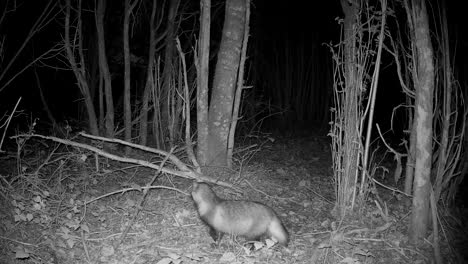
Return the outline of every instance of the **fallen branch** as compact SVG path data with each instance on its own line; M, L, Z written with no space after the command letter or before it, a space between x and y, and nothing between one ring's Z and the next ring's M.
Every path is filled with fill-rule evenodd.
M161 170L161 172L185 178L199 181L211 183L230 188L242 192L231 184L208 177L194 171L188 167L188 166L175 156L167 152L160 150L128 142L118 139L113 139L90 135L82 132L78 135L89 138L106 142L110 142L117 143L164 156L168 156L168 158L179 170L172 169L155 164L147 161L131 158L122 157L102 150L96 147L81 143L51 136L46 136L38 134L22 134L10 137L13 139L18 138L28 138L35 137L54 141L63 144L85 149L112 160L127 163L136 164L156 170Z
M138 187L140 188L132 187L126 188L114 191L100 196L84 202L84 205L87 205L96 201L103 198L116 194L125 193L131 191L139 191L151 189L164 189L176 191L188 196L189 194L182 191L176 188L166 186L162 186L158 185L159 186Z
M120 139L103 137L91 135L83 132L81 132L78 134L84 137L96 140L98 140L106 142L116 143L138 149L148 152L158 154L163 156L167 156L170 161L175 165L182 171L189 171L191 170L188 166L175 156L165 151L145 146L133 143L128 142Z

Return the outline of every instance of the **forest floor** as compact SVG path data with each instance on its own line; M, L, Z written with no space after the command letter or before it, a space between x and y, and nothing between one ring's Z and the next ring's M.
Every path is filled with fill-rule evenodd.
M156 173L148 169L101 159L107 166L96 171L94 156L71 147L45 148L50 142L31 145L25 148L20 165L15 158L2 157L0 200L0 263L292 263L433 263L430 241L417 248L408 244L407 229L410 214L410 200L403 195L388 188L372 187L364 206L358 212L338 220L333 214L335 195L330 148L327 137L317 135L292 138L275 138L269 137L245 138L237 149L235 170L210 169L209 176L232 183L244 192L238 193L225 187L213 187L214 191L222 198L259 201L272 207L282 220L290 235L289 247L273 245L269 241L244 247L242 238L235 239L225 235L219 247L214 246L206 226L200 221L190 195L192 182L188 179L162 174L154 185L166 186L180 190L152 189L139 214L133 219L144 192L134 190L146 185ZM390 171L380 170L373 178L388 186L393 186L393 164L383 157L378 165ZM454 256L454 250L442 242L442 253L448 262L460 262L462 255ZM123 240L122 234L128 225L132 226ZM139 156L140 159L151 160L150 156ZM15 176L7 167L17 171Z

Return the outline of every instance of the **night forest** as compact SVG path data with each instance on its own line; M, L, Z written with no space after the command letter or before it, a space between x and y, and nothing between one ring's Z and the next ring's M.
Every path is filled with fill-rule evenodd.
M243 0L93 0L0 0L0 263L403 263L468 263L467 201L468 174L468 30L464 21L463 2L438 0L343 0L315 1Z

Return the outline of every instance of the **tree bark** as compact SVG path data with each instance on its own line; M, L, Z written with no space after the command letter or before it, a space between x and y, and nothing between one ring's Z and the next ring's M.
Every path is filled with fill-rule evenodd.
M235 86L237 81L237 75L239 66L246 15L246 5L245 0L226 0L225 18L222 36L213 83L213 86L209 116L208 161L210 165L223 166L227 166L227 151L229 130L231 125Z
M412 124L408 126L411 128L410 134L410 138L408 152L406 167L404 192L409 195L412 195L412 190L414 178L415 159L416 132L414 125L414 118L411 118ZM414 111L409 110L407 114L414 116Z
M431 187L430 179L432 155L432 125L433 103L434 77L434 72L433 51L430 36L429 24L425 0L413 0L411 13L415 28L414 33L414 42L416 50L416 64L417 76L413 76L416 90L415 112L416 146L416 152L415 168L413 190L413 207L410 226L410 239L414 243L425 237L428 228L429 220L429 206Z
M106 136L112 138L114 135L114 113L113 96L111 82L111 77L109 68L107 60L105 43L104 26L104 20L106 5L106 0L98 0L95 14L95 18L97 34L99 61L100 75L102 76L104 83L104 93L106 106L105 125Z
M197 156L199 163L205 165L208 161L208 91L209 69L210 32L211 14L210 15L211 7L211 0L201 0L200 33L198 51L198 57L196 62L197 68L197 143Z

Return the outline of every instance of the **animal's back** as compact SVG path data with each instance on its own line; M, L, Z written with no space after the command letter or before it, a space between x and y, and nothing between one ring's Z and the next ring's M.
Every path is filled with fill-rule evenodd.
M244 236L250 238L254 238L263 234L264 234L267 229L269 224L272 220L277 219L276 214L269 208L262 204L249 201L238 201L229 200L220 202L217 206L214 215L213 213L212 226L219 231L226 233Z

